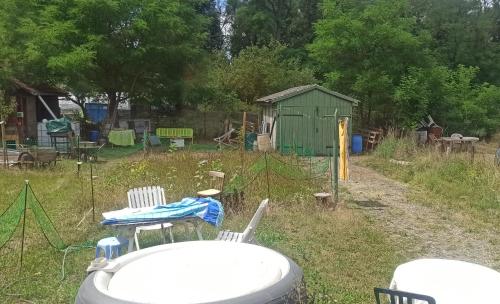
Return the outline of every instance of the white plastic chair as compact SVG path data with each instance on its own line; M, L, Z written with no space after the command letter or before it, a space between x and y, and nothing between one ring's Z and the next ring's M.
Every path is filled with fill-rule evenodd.
M218 235L215 240L242 243L255 243L255 234L256 228L260 221L265 211L267 210L269 199L264 199L260 204L257 210L246 228L243 233L233 232L228 230L220 231Z
M158 205L162 205L166 204L165 196L163 188L158 186L149 186L146 187L130 189L127 194L128 198L129 208L135 208L152 207ZM171 223L162 223L160 224L148 225L136 227L134 235L135 245L137 250L141 249L140 248L138 239L138 235L142 231L163 230L168 228L171 242L174 242ZM164 238L165 243L167 238Z

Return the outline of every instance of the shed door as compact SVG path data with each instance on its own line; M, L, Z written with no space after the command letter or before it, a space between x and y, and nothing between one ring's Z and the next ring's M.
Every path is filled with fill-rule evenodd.
M280 119L278 127L279 129L279 137L278 142L280 151L285 154L294 153L301 155L305 154L305 150L311 145L311 137L313 132L311 114L312 114L309 108L300 106L282 106L280 110Z
M314 125L314 149L315 155L320 155L325 156L332 155L333 152L332 147L333 147L334 135L335 126L334 121L335 108L331 107L319 107L319 106L314 109L315 114Z

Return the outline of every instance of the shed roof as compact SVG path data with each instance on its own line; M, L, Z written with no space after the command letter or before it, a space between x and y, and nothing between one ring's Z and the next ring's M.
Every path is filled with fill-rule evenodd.
M323 87L316 84L310 84L312 85L307 85L295 87L282 91L257 99L257 102L264 103L274 103L290 97L305 93L312 90L317 89L325 93L342 99L350 102L357 106L360 101L353 98L334 91L329 90Z
M35 87L27 84L17 79L12 79L13 84L14 82L15 87L28 93L35 96L41 95L44 96L67 96L70 94L64 90L57 87L47 85L43 85L37 86Z

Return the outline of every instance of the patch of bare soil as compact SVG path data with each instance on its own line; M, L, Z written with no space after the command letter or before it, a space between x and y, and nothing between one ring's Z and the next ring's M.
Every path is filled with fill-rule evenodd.
M408 199L409 188L406 184L390 179L371 169L358 165L355 160L350 164L351 180L343 184L351 194L352 200L349 206L353 208L359 208L371 218L376 225L380 225L388 234L396 249L404 256L410 259L428 257L458 259L488 266L500 271L500 231L499 227L478 228L473 226L466 216L458 214L446 209L430 207L413 202Z

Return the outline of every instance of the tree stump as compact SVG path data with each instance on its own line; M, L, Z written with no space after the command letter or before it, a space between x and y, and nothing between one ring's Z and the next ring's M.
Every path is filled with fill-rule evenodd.
M314 196L316 199L318 205L322 207L328 207L332 206L334 210L335 209L335 205L334 207L332 203L331 205L331 200L332 194L330 193L321 192L319 193L315 193Z

